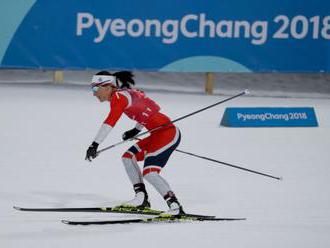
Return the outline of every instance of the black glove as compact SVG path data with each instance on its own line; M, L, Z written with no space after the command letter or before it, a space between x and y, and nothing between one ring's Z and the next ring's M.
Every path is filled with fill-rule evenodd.
M97 155L97 149L99 145L98 143L94 142L89 146L89 147L86 153L85 161L86 160L87 160L91 162L93 158L94 159L95 159Z
M137 129L138 128L134 128L132 129L127 131L123 133L122 138L123 140L127 140L131 138L132 138L138 134L141 130Z

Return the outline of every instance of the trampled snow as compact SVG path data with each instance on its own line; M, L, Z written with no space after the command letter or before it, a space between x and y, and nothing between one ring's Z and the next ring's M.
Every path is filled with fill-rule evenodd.
M302 247L325 248L330 246L330 100L311 98L268 98L244 96L176 123L183 133L180 149L284 178L282 182L174 152L162 173L169 182L184 206L187 212L216 215L220 217L247 217L245 222L210 222L166 224L139 224L108 226L70 226L60 223L60 219L89 220L123 218L128 216L105 213L37 213L19 212L13 209L14 205L26 207L90 207L113 206L133 197L133 192L121 162L121 154L133 143L127 143L103 153L91 163L84 160L86 150L108 112L108 104L101 104L84 88L77 87L33 86L16 86L0 85L0 152L0 247L32 247L36 248L53 247L158 247L251 247L255 248ZM308 106L315 107L320 126L316 128L226 128L218 126L225 107L266 106ZM182 94L149 92L149 96L157 100L169 116L176 118L225 98L225 96L206 96L199 94ZM103 147L120 141L123 132L136 124L123 117L104 143ZM152 187L147 184L153 208L167 209L165 203Z

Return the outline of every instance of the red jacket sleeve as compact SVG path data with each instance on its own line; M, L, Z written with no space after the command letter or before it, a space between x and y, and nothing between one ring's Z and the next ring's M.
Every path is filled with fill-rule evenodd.
M128 99L124 95L117 92L115 92L112 96L110 102L110 107L111 109L109 114L104 122L104 123L109 125L112 127L114 127L121 116L125 109L128 105Z

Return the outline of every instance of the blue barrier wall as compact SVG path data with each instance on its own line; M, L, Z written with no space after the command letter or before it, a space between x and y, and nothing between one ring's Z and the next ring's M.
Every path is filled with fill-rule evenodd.
M163 71L265 72L273 71L284 72L330 72L330 1L318 0L300 2L271 0L213 0L179 1L175 0L161 1L130 1L126 0L116 1L101 0L87 1L61 0L1 0L0 5L0 66L4 68L45 68L84 69L88 68L129 69Z

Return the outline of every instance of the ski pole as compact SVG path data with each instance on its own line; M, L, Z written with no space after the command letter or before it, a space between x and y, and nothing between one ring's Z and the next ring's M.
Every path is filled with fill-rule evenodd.
M282 180L282 177L277 177L267 174L256 171L242 167L228 163L221 161L217 160L207 157L199 155L189 152L178 149L175 149L175 151L181 153L195 157L203 159L217 163L231 167L242 170L250 172L256 174L268 177L279 180ZM133 139L140 140L142 139L135 138Z
M193 153L188 152L177 149L175 149L175 151L188 155L199 158L203 159L217 163L231 167L242 170L267 177L274 178L272 179L282 180L282 177L277 177L267 174L256 171L242 167L228 163L217 160L203 156L198 155Z
M240 93L231 97L227 98L223 100L208 106L193 112L178 118L174 120L154 128L155 129L148 130L139 134L134 137L130 139L124 140L120 142L114 144L99 150L97 153L97 155L105 151L115 147L132 140L135 138L137 138L149 133L151 133L160 129L168 125L176 122L196 114L216 106L223 103L231 100L240 96L249 94L249 91L246 89Z

